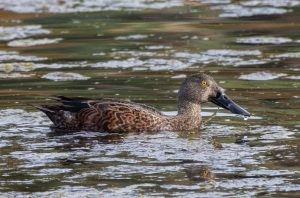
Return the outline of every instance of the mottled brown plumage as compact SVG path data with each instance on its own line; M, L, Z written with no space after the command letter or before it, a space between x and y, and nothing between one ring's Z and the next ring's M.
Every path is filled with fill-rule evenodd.
M210 100L218 105L230 110L234 113L241 114L249 116L249 113L234 103L224 95L220 88L210 76L203 74L196 74L186 78L179 89L177 105L178 113L176 116L166 116L154 108L141 104L120 100L104 98L98 100L94 100L74 98L69 98L61 96L51 98L61 103L58 105L41 105L36 107L45 113L54 124L52 128L57 131L83 131L116 132L118 133L152 131L169 130L176 131L191 130L199 127L201 122L201 104ZM225 104L222 100L226 100Z

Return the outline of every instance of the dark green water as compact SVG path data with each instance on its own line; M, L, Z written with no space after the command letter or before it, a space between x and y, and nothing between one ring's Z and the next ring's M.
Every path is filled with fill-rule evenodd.
M30 0L16 1L0 0L0 197L166 197L210 197L237 196L300 197L300 137L299 133L300 121L299 86L300 72L300 0L269 1L215 1L211 4L200 1L137 1L133 2L119 1L67 1L34 3ZM176 92L183 78L187 75L204 71L213 76L230 97L254 115L248 120L244 120L216 107L212 104L203 105L204 120L208 120L213 113L217 111L217 116L205 124L200 132L167 132L120 135L113 135L85 132L62 135L53 134L49 128L51 123L44 115L31 107L29 103L48 103L47 96L58 95L92 97L115 97L144 103L158 108L167 114L176 114Z

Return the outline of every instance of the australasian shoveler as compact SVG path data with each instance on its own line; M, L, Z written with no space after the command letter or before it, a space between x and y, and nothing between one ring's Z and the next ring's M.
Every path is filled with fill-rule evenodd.
M74 98L69 98L61 96L51 98L61 103L56 105L34 105L47 115L53 123L52 129L56 131L93 131L118 133L137 132L152 132L165 130L174 131L182 131L195 129L200 127L201 121L201 104L210 101L221 107L226 109L235 114L239 114L245 116L250 116L250 113L235 103L225 95L223 91L211 77L205 74L197 74L189 76L185 79L180 87L178 94L177 106L178 114L175 116L169 116L165 115L156 109L143 104L108 98L102 98L97 100Z

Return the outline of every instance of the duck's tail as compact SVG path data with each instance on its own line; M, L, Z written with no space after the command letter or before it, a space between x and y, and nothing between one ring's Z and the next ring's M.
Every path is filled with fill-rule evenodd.
M40 105L32 104L30 105L45 113L49 112L54 113L54 112L55 111L51 110L51 106L47 105Z
M32 104L30 105L34 107L46 114L48 118L52 121L54 125L52 128L56 130L57 129L72 131L73 130L78 130L82 127L80 123L77 119L76 115L81 109L89 107L89 103L79 98L69 98L61 96L55 96L50 98L51 99L59 103L58 104L44 105L40 105Z
M31 105L33 106L41 111L46 114L49 119L53 122L53 125L51 126L52 130L57 131L70 131L79 130L80 128L80 126L78 122L77 121L76 117L73 112L68 111L61 105Z
M46 114L49 119L55 124L53 125L57 125L57 122L56 121L59 114L60 108L59 110L58 106L52 105L54 106L48 105L38 105L32 104L32 106L36 108Z

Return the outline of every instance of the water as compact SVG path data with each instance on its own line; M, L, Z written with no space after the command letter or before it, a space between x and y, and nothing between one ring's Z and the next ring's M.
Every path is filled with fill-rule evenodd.
M240 1L202 1L193 2L176 0L162 1L98 1L61 1L43 0L38 4L30 0L14 1L0 0L0 182L0 197L110 197L156 197L172 196L177 197L270 196L275 197L300 196L299 141L300 113L299 109L300 7L299 0L261 1L250 0ZM50 102L44 98L54 95L93 97L111 97L128 99L154 106L170 116L176 114L176 93L181 82L188 74L203 72L212 75L228 95L253 115L247 119L236 116L211 104L204 105L203 110L204 123L200 132L168 132L132 134L101 134L93 132L80 132L72 134L58 134L51 132L49 119L28 104Z

